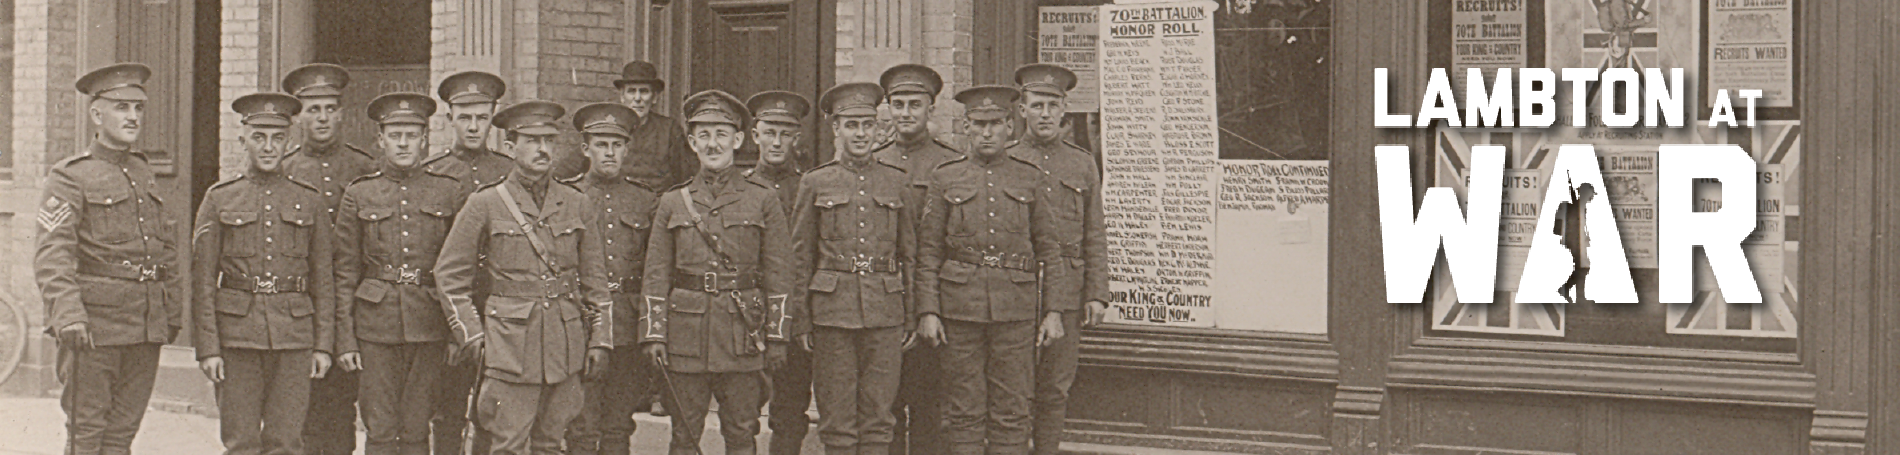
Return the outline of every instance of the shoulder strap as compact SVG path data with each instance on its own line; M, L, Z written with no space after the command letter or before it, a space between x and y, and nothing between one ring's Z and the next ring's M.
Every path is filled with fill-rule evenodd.
M527 222L510 190L505 185L501 185L496 187L504 204L518 225L527 231L526 234L532 248L551 273L558 273L559 271L554 260L549 255L548 248L539 236L539 232Z
M724 266L729 269L737 267L723 251L719 244L706 229L703 218L695 206L690 187L681 187L680 192L682 201L693 222L693 229L698 233L702 240Z

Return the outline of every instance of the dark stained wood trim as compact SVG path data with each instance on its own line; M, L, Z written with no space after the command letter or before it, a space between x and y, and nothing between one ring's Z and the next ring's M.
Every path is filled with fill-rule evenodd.
M1527 349L1506 350L1471 347L1414 347L1393 358L1389 375L1391 387L1537 393L1705 403L1728 403L1780 407L1811 408L1815 399L1815 376L1791 357L1763 361L1715 360L1702 353L1649 352L1624 355Z
M1086 366L1147 370L1162 372L1224 375L1332 384L1338 380L1339 358L1324 337L1292 334L1216 333L1201 331L1138 329L1104 329L1085 331L1082 341L1081 363Z

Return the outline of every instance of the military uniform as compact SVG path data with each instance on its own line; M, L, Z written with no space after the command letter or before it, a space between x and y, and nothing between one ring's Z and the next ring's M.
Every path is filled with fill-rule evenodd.
M312 350L327 356L334 351L335 295L332 254L332 225L318 187L286 177L281 170L263 171L254 166L243 177L212 185L200 206L193 231L193 276L196 293L206 304L193 308L196 347L198 359L223 358L224 379L216 384L223 442L229 454L301 453L312 372ZM290 95L265 93L248 95L232 103L247 125L283 128L289 125L288 113L298 111L299 101Z
M768 424L773 433L768 452L773 455L798 455L811 426L811 420L808 413L812 400L812 353L799 349L788 349L785 367L770 372L773 388L769 405ZM786 161L775 165L765 162L763 157L764 145L754 143L760 147L761 156L756 165L743 173L744 177L774 190L780 198L788 220L793 220L797 209L795 203L800 181L806 173L799 168L792 144L788 144ZM811 106L804 96L789 91L766 91L754 95L747 100L747 106L757 120L802 128Z
M1018 454L1027 452L1034 344L1036 336L1038 263L1054 262L1059 252L1051 205L1044 200L1044 173L1033 164L1000 153L990 160L973 155L945 163L933 172L919 240L917 284L919 313L939 315L944 326L943 370L950 382L945 435L954 454ZM1013 104L1015 89L991 86L968 89L958 95L970 116L993 115L977 107Z
M893 409L895 421L892 454L936 455L946 452L942 436L943 377L940 362L940 347L919 344L904 352L899 390ZM926 133L910 139L898 134L895 140L876 149L873 156L879 161L905 170L909 183L904 200L916 222L920 222L925 194L929 188L931 172L945 162L961 157L962 153ZM880 84L889 95L912 93L928 94L934 101L942 87L941 77L926 65L902 64L888 69L880 76Z
M442 384L435 399L431 429L434 455L461 455L464 444L462 432L468 427L471 398L481 375L480 367L470 362L448 366L443 374ZM457 141L444 151L428 158L424 165L429 171L450 176L461 182L461 193L467 195L500 181L517 167L513 159L494 150L465 148ZM437 96L445 104L493 104L506 93L506 83L497 76L479 71L456 73L444 79L437 87ZM487 274L476 274L470 292L472 302L479 315L484 310L489 287ZM488 453L487 440L476 426L476 437L471 445L475 453ZM478 263L486 258L477 257Z
M507 178L472 194L450 230L435 270L454 340L463 351L476 350L484 370L476 413L481 428L491 438L492 454L552 453L559 450L567 424L580 412L582 396L581 376L588 350L611 347L612 298L606 283L602 236L595 227L599 213L582 191L544 175L532 182L518 169ZM558 104L532 100L507 108L493 118L496 125L521 134L552 135L559 131L550 125L566 113ZM475 276L488 275L493 282L484 314L478 315L471 296Z
M357 391L357 373L339 368L312 382L310 404L305 422L304 436L307 450L311 455L348 454L354 452ZM306 142L291 150L283 159L282 167L284 174L293 179L314 185L321 191L324 199L324 212L333 218L346 186L357 178L375 171L377 160L366 152L333 136L328 143L318 143L306 137ZM344 68L332 64L316 63L297 68L286 74L282 82L283 89L302 100L317 98L341 98L341 90L349 84L349 74ZM329 125L333 131L342 127L338 118Z
M343 192L337 219L338 350L343 353L361 353L363 369L358 380L363 419L367 429L366 454L428 454L430 406L445 366L445 342L449 335L431 271L455 216L467 198L454 178L416 166L404 168L382 159L380 171L357 179ZM425 126L435 109L434 101L420 94L396 93L379 97L369 105L369 116L381 125L408 124Z
M620 176L603 176L590 171L566 182L581 190L593 203L600 215L594 228L604 237L606 282L613 298L613 348L606 371L597 379L584 381L586 397L581 415L569 429L567 437L569 454L603 454L626 455L630 453L630 438L635 429L633 414L638 405L646 404L658 379L650 360L643 358L637 346L636 330L648 235L652 227L651 216L660 195L632 179ZM605 134L624 137L637 116L630 108L618 104L600 103L584 107L574 116L577 129L586 135Z
M172 340L182 325L183 282L176 268L175 225L156 190L156 179L143 153L133 149L117 150L95 140L73 156L56 162L47 172L45 194L38 217L35 276L44 304L48 335L82 322L90 334L92 347L60 345L58 374L62 381L61 405L67 416L67 454L126 453L140 426L157 371L160 346ZM151 72L144 66L130 62L94 70L76 82L78 90L95 98L143 102L146 98L142 85Z
M650 236L643 288L646 308L639 325L641 343L664 343L667 357L663 381L668 389L666 406L672 418L672 454L696 454L711 396L719 398L721 431L727 454L754 454L763 386L766 349L783 349L788 337L784 307L791 291L790 238L782 204L773 190L739 176L735 167L702 171L694 180L665 191L653 215L654 223L665 229ZM717 91L698 94L686 101L691 121L743 125L744 107L730 95Z
M1052 455L1058 452L1066 417L1066 403L1076 372L1085 301L1107 302L1108 296L1105 225L1099 195L1101 178L1094 156L1075 145L1057 138L1041 144L1030 134L1007 150L1010 156L1038 165L1048 177L1043 193L1054 214L1060 258L1046 265L1046 281L1043 291L1046 311L1061 311L1065 335L1043 349L1038 359L1033 410L1034 448L1037 454ZM1016 80L1027 91L1062 97L1074 86L1075 76L1066 69L1048 64L1030 64L1018 69Z
M882 163L867 155L860 159L841 149L838 160L816 168L802 181L798 196L794 228L795 268L806 297L793 305L792 318L799 334L812 333L820 413L820 434L829 454L881 454L889 452L894 422L891 411L897 391L904 338L914 326L908 280L915 245L912 210L903 200L910 180L901 168ZM876 116L875 104L883 97L881 88L873 83L841 84L820 98L830 116Z

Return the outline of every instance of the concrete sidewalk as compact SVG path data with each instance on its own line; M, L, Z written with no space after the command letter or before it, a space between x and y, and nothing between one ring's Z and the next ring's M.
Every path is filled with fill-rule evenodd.
M26 398L0 397L0 455L61 455L65 436L64 417L57 398ZM222 453L217 419L201 415L177 412L156 406L147 412L131 452L142 455L194 455ZM635 454L665 453L670 434L670 425L666 418L636 413L637 430L634 439ZM701 447L708 453L723 453L723 442L719 440L717 416L709 416ZM805 439L805 454L823 454L815 429ZM763 429L757 441L762 452L769 442L769 429ZM358 432L360 454L363 436Z

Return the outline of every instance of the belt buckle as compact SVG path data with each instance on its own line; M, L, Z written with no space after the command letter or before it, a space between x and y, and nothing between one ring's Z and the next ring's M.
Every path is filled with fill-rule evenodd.
M156 265L142 265L136 266L139 271L139 277L137 281L143 282L154 281L158 281L160 278L160 268Z
M420 271L418 269L400 268L398 271L398 276L397 280L398 284L420 285L419 275Z
M872 272L872 261L868 258L864 257L860 257L853 260L853 272L862 274L865 273Z
M620 292L622 288L622 284L617 280L613 280L606 283L606 287L609 292Z
M710 293L718 293L718 276L716 272L705 272L703 276L703 281L702 286L704 291Z
M253 292L259 294L273 294L277 293L275 283L275 279L271 277L263 277L253 276Z
M985 265L999 268L1003 267L1002 258L1000 255L986 255L982 257Z

